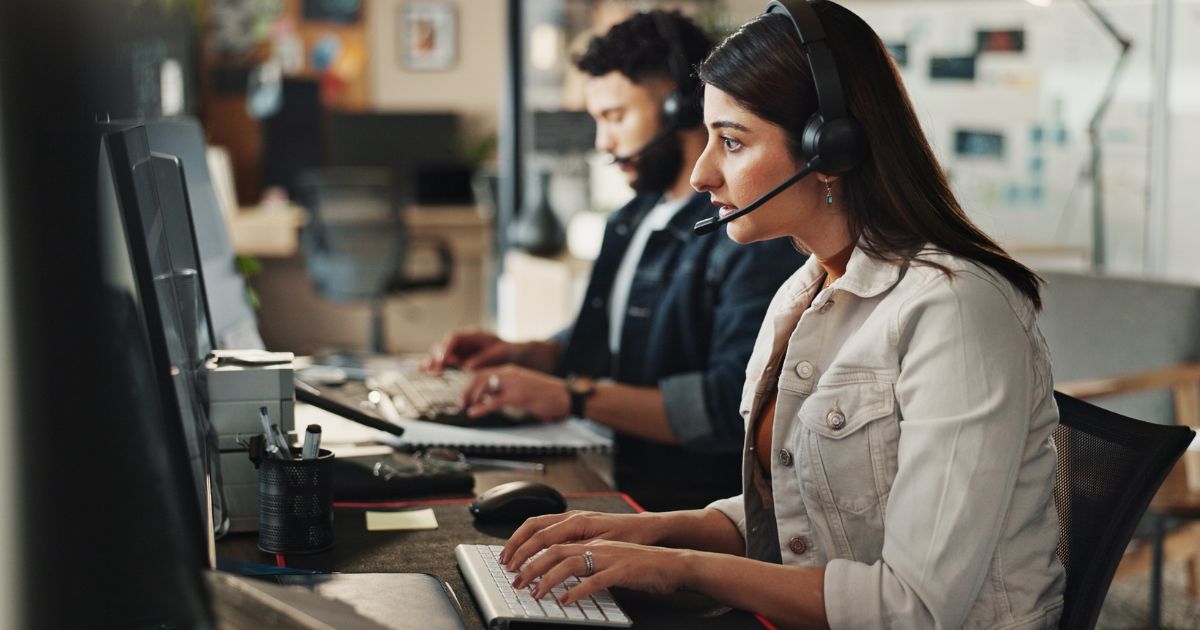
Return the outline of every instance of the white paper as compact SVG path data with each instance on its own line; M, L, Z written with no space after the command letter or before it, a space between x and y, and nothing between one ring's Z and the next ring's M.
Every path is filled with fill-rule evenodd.
M378 511L366 511L366 527L368 531L427 530L438 529L438 524L434 513L431 507L417 510L384 512Z

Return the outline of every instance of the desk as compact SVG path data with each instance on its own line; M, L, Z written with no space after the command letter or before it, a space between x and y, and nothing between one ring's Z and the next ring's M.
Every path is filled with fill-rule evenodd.
M484 630L483 622L453 559L453 546L460 542L499 544L511 534L513 526L475 526L465 509L470 495L415 498L410 504L437 502L431 505L439 521L439 530L424 532L365 532L363 513L367 510L359 504L335 506L335 547L328 552L306 556L288 556L285 560L288 566L350 573L371 572L427 572L449 584L462 606L464 622L471 630ZM763 628L752 615L723 607L704 597L692 594L679 594L664 598L619 589L615 595L635 623L635 628ZM504 482L516 480L543 481L566 493L571 508L611 511L633 511L596 473L576 456L530 458L548 465L546 475L508 471L480 471L476 476L476 494ZM225 557L274 564L275 557L257 550L257 534L233 534L218 542L218 553ZM379 510L396 504L381 503ZM538 628L555 627L538 624Z

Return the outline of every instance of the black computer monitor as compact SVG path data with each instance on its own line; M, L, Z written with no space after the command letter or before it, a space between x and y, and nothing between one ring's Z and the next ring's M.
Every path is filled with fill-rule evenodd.
M82 484L102 480L116 485L106 491L105 513L82 514L77 530L97 547L115 546L120 561L101 565L108 575L97 573L90 579L111 581L115 586L92 585L106 596L90 614L103 623L129 627L211 627L212 615L202 571L215 565L215 552L206 501L195 483L198 461L186 434L185 411L190 409L188 390L180 381L187 365L181 325L176 318L164 324L164 314L172 313L170 280L156 281L146 273L150 256L162 257L162 247L152 250L125 225L128 218L140 222L139 206L158 204L156 182L142 132L131 130L109 134L101 141L97 182L103 307L97 317L105 361L104 373L96 375L108 394L98 402L98 416L107 420L93 429L104 436L96 446L108 445L97 463L105 468L92 476L86 468L74 471Z
M218 348L260 349L264 346L258 331L256 317L246 297L245 281L236 268L235 253L213 186L207 162L207 147L202 129L198 122L189 118L146 120L144 124L151 151L174 156L180 160L186 175L185 182L190 215L184 215L184 222L190 222L200 260L197 270L205 288L204 298L210 315L214 343ZM168 203L163 209L170 221L172 211L183 206Z
M200 390L199 370L211 350L212 336L203 299L204 288L195 263L195 247L187 221L180 225L177 217L188 217L182 166L176 157L151 153L143 126L114 129L103 137L106 162L102 162L101 186L111 184L111 195L102 190L102 196L115 200L120 216L137 294L161 386L170 390L163 402L170 410L168 421L179 426L185 439L185 456L193 484L189 493L199 509L201 526L211 532L211 522L224 523L222 501L213 501L214 491L219 498L220 487L213 477L218 474L215 436L208 421Z

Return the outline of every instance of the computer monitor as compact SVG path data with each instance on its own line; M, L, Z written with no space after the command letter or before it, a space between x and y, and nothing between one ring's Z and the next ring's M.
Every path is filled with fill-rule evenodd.
M93 579L108 580L120 586L94 588L107 594L90 614L108 624L136 627L212 627L212 615L202 571L215 565L214 545L205 502L197 494L195 463L186 434L181 394L186 396L187 388L178 386L185 363L169 360L183 355L179 322L172 321L170 334L161 322L162 314L172 312L159 301L172 283L155 281L142 273L150 251L126 234L124 209L144 203L155 204L156 188L145 143L132 136L108 137L101 142L97 181L102 287L101 308L96 317L106 367L96 376L106 394L97 404L97 414L107 422L94 428L104 436L96 440L97 448L105 448L101 471L75 470L82 489L101 480L115 486L105 491L104 513L78 514L77 530L95 547L121 549L101 565L110 575L95 573Z
M187 118L147 120L144 124L151 151L178 157L182 163L191 213L184 218L191 224L201 263L196 267L205 288L204 299L210 315L214 343L218 348L261 349L264 345L258 331L256 317L246 297L245 281L236 267L234 249L213 187L206 156L206 143L202 129L197 121ZM181 207L177 204L164 205L164 211L168 213Z
M210 532L214 522L223 528L225 517L220 492L218 455L214 432L208 421L200 391L200 371L213 343L203 299L204 288L197 269L194 241L187 222L178 219L189 216L181 164L176 157L151 153L143 126L116 128L104 136L106 162L102 160L101 186L111 185L111 194L103 190L102 198L114 199L120 216L137 292L161 386L169 388L172 395L163 402L174 411L169 420L182 428L192 484L190 495L198 505L202 526Z

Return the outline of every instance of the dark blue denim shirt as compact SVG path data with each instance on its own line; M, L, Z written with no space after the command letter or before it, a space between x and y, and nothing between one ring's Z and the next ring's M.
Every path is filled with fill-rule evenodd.
M626 308L618 357L609 351L609 301L615 276L637 225L660 198L656 195L638 196L610 218L580 312L573 326L556 337L563 344L558 372L611 379L626 384L658 387L662 392L667 419L679 445L661 444L622 434L617 436L614 477L618 487L652 510L702 507L712 500L738 494L741 489L741 455L744 433L743 422L738 412L746 366L769 302L780 285L805 261L785 238L742 246L729 239L724 228L707 236L694 235L693 224L713 213L708 194L696 194L671 220L665 229L651 233L634 275Z

